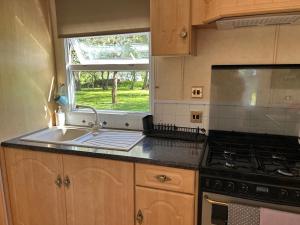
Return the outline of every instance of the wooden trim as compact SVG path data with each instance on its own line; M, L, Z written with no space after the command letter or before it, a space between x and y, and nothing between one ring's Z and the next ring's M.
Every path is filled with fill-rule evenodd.
M82 33L66 34L58 34L58 38L66 38L83 37L95 36L106 35L124 34L129 33L135 33L150 32L150 28L142 28L138 29L134 29L116 30L111 31L95 32Z
M145 71L143 70L149 71L150 69L150 61L149 64L109 64L101 65L97 64L93 65L69 65L70 72L71 71L134 71L132 70L139 71Z
M5 156L5 152L6 148L0 147L0 165L2 173L3 190L4 194L4 199L6 208L5 208L7 219L6 217L6 221L7 225L12 225L12 219L10 203L9 192L9 188L8 184L6 167Z
M281 2L275 3L252 3L242 5L236 4L231 3L231 4L226 3L226 1L218 0L213 0L209 1L205 1L205 5L200 6L204 8L205 14L201 22L205 24L221 19L231 17L251 16L271 14L286 13L294 13L300 11L300 4L292 1ZM194 22L195 25L201 25L198 17L197 23ZM197 7L199 8L200 3L197 3Z
M199 178L200 174L199 176L199 171L196 171L195 178L195 202L194 209L195 207L194 214L194 221L195 225L199 224L198 223L199 217L198 212L199 206L198 202L199 204Z
M5 199L3 188L3 182L1 173L2 169L0 167L0 225L6 225L8 224L7 217L7 212L6 208ZM1 147L0 151L2 152L3 150ZM0 152L0 157L2 158L1 154ZM1 163L0 163L1 166L3 164Z

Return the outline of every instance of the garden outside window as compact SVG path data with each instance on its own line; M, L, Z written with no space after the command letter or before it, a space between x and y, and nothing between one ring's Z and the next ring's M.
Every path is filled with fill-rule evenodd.
M134 33L132 34L126 34L86 37L74 38L66 39L67 62L69 75L69 82L72 86L70 96L72 100L73 104L88 105L94 107L99 110L107 110L137 112L150 112L150 72L149 33Z

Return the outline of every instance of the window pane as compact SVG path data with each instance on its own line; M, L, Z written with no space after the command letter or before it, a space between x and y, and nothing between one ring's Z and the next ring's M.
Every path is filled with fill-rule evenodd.
M76 104L88 105L101 110L115 110L126 111L145 112L149 112L149 71L73 71L73 75L75 83L75 100Z
M135 33L133 34L126 34L99 36L76 38L71 38L69 39L71 54L71 63L74 64L86 64L84 65L93 64L149 64L149 33Z

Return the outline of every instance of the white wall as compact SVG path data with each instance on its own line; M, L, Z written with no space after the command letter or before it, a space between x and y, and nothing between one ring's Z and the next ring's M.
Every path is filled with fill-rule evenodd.
M45 127L51 122L53 104L49 99L51 100L51 86L55 84L55 70L51 27L48 1L42 0L29 0L25 1L19 0L0 0L0 13L1 17L0 24L0 113L0 122L1 126L0 133L0 142L13 137Z

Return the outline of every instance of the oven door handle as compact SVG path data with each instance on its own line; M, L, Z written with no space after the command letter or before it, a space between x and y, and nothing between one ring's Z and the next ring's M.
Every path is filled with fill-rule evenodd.
M211 199L206 195L205 194L204 198L208 203L218 205L224 206L228 206L229 204L224 202L218 201L216 201Z

